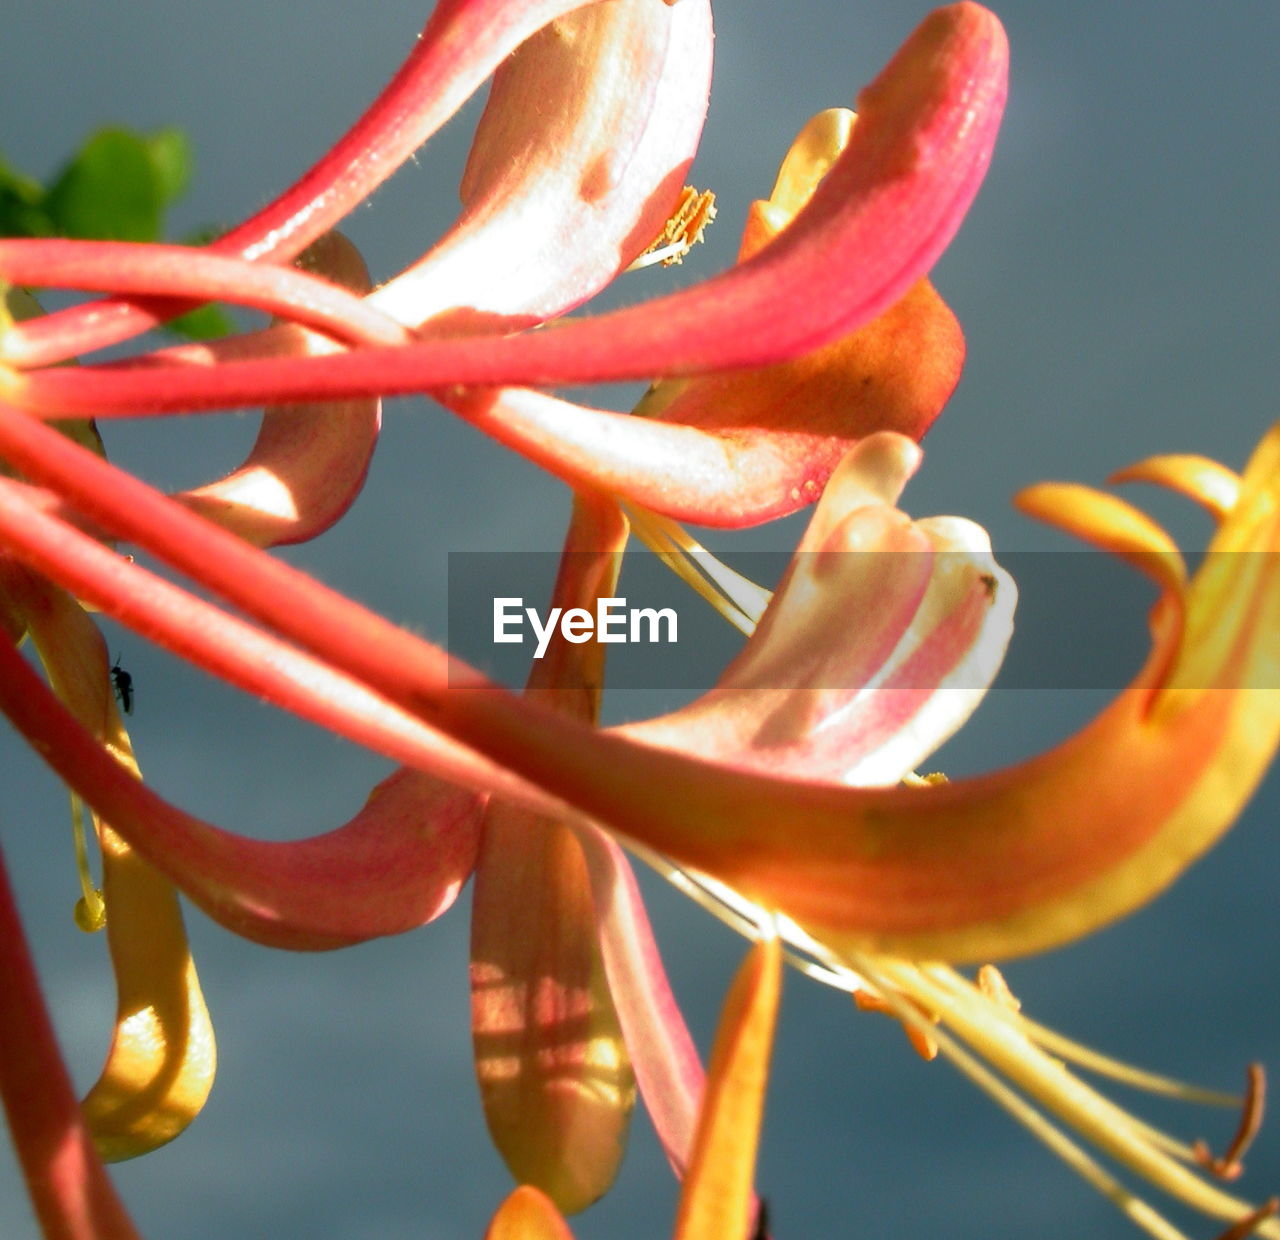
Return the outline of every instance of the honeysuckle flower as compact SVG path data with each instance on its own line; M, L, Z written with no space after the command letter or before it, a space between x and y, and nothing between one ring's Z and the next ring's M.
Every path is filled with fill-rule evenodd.
M745 893L755 903L782 910L840 967L866 978L883 995L906 993L960 1027L1050 1105L1084 1125L1089 1138L1208 1212L1238 1220L1247 1208L1182 1171L1118 1114L1094 1102L1020 1030L989 1024L1002 1005L986 1000L978 1017L955 997L956 982L892 962L959 944L956 955L994 945L1009 951L1043 945L1046 934L1083 934L1082 918L1115 915L1117 906L1077 898L1072 921L1036 925L1029 900L1056 876L1040 865L1038 887L1024 882L1025 915L1008 919L996 893L969 900L962 884L1020 880L1021 839L1032 836L1042 857L1083 859L1062 867L1068 881L1096 863L1075 891L1107 890L1127 873L1098 841L1124 831L1142 832L1157 848L1162 832L1172 830L1173 865L1186 862L1189 823L1202 843L1230 823L1275 740L1274 692L1256 684L1275 668L1274 581L1265 568L1276 541L1276 432L1271 433L1240 481L1200 463L1148 463L1142 476L1175 477L1226 515L1207 564L1184 588L1167 547L1124 510L1122 524L1102 499L1064 491L1066 518L1159 572L1168 600L1156 611L1156 655L1138 680L1092 728L1038 761L991 777L925 789L867 790L765 777L590 731L527 703L449 679L447 667L405 635L366 616L361 654L380 691L429 715L456 737L629 836ZM271 621L292 634L306 632L298 608L320 594L281 566L254 565L252 551L237 551L246 576L270 577L274 586ZM59 454L76 463L59 482L67 483L108 466L52 435ZM324 593L329 634L357 620L358 609ZM1082 822L1075 806L1112 772L1117 784ZM1136 745L1140 761L1152 764L1146 784L1132 788L1130 756ZM247 603L253 584L230 574L221 590ZM179 565L192 559L182 530L165 555ZM857 902L838 898L861 873L869 884ZM895 890L891 906L876 903L872 875ZM20 722L29 690L5 704ZM1084 528L1080 510L1102 514ZM1187 801L1163 794L1191 787ZM21 422L24 435L48 434ZM918 873L920 896L905 881ZM874 916L887 928L864 930ZM902 1019L922 1018L903 1006ZM1119 895L1134 900L1132 884Z
M883 725L890 717L897 732L916 735L906 750L899 747L895 761L906 766L922 744L931 749L980 695L950 688L945 670L978 667L989 678L1007 637L1012 589L970 533L958 540L956 528L924 522L917 534L889 505L919 455L905 438L874 436L854 452L826 492L795 570L766 614L758 640L763 653L743 665L755 667L800 653L794 648L798 634L811 657L800 671L806 683L772 692L739 670L728 676L717 701L693 708L684 722L689 744L702 744L723 761L737 761L727 753L722 730L704 721L728 716L739 726L755 704L755 733L742 743L742 764L751 769L751 752L802 699L804 718L793 720L787 751L798 765L806 729L825 734L814 761L830 763L836 748L845 767L878 745L885 755L895 748ZM484 909L527 913L526 903L511 901L522 880L529 880L524 858L543 882L564 868L536 860L549 850L553 859L575 849L567 831L523 841L530 824L510 812L489 819L500 862L477 895L477 1054L488 1078L490 1120L521 1177L545 1175L520 1160L518 1149L532 1147L541 1163L560 1169L560 1149L538 1142L538 1125L529 1123L529 1064L549 1073L550 1127L574 1154L577 1171L585 1154L598 1167L586 1181L554 1192L567 1208L578 1208L606 1185L612 1169L609 1143L600 1144L602 1114L625 1120L625 1051L620 1044L619 1025L637 1065L641 1085L676 1165L686 1165L692 1133L688 1121L702 1082L696 1062L669 1029L654 1039L652 1018L641 1009L666 1004L665 983L650 965L627 971L636 954L652 954L643 920L619 907L627 877L576 815L595 904L585 904L584 874L557 879L556 897L548 904L570 944L591 943L598 920L605 967L614 993L629 992L614 1019L599 992L599 968L587 950L586 976L576 989L564 973L565 947L553 958L557 971L533 973L542 988L522 998L511 990L539 963L537 926L522 915L516 932ZM330 946L343 940L405 927L422 918L416 891L437 883L454 892L470 861L455 869L441 832L451 820L439 804L410 799L420 816L413 824L377 811L395 801L388 790L372 800L360 838L376 845L375 857L391 865L363 865L355 825L333 835L288 845L261 845L207 827L167 805L158 796L122 775L107 756L41 692L19 662L9 661L0 680L0 699L31 738L52 727L58 738L42 742L63 776L77 787L95 785L93 797L209 913L253 938L290 946ZM891 681L906 666L920 670L934 683L932 696L952 704L941 713L920 709L923 697L911 686L880 728L864 726L877 715L875 695L850 695L849 678L867 677L869 661L883 655L884 671ZM872 601L904 599L887 610L888 622L866 626L860 641L849 643L844 609L821 612L825 590L860 583L854 566L861 561L879 588ZM131 597L154 593L163 587L136 565L123 564L88 536L63 532L77 544L82 571L76 588L98 598L95 569L107 565L132 577ZM556 681L546 692L590 701L597 679L581 661L551 662L545 673ZM589 1009L604 1024L573 1029L567 1038L552 987L562 983L579 1019L584 993L598 992ZM573 1073L584 1068L595 1093L584 1108L597 1117L575 1147L567 1112L582 1113ZM524 1124L503 1123L501 1097L512 1077L525 1090ZM43 527L57 520L29 510L9 527L36 550ZM265 663L265 636L247 627L236 644L246 662ZM561 584L569 595L609 588L604 568ZM386 722L378 735L381 748L394 738L399 754L409 752L403 724L398 736ZM403 850L430 828L430 847L416 859ZM922 565L920 573L878 571L878 563ZM169 515L181 525L200 528L195 516L178 509ZM557 1039L568 1058L550 1058L547 1036ZM935 538L947 549L944 555L920 554ZM522 1051L510 1038L524 1025L528 1049ZM844 747L832 747L831 732L846 730ZM419 740L414 758L422 764L429 747ZM609 542L599 526L586 523L592 537ZM478 778L477 772L455 767L449 773ZM455 790L452 798L474 805L474 798ZM306 665L281 669L299 679ZM444 753L433 755L427 765L440 769ZM377 925L364 910L393 919ZM950 557L958 556L968 568L957 573ZM989 620L974 624L974 603ZM213 529L204 532L226 543L229 536ZM1 493L22 506L17 489ZM589 1053L581 1061L575 1048L584 1042ZM607 1064L600 1057L605 1044L613 1047ZM213 635L225 647L230 629ZM41 439L52 433L25 423ZM254 556L242 543L236 554ZM545 813L546 797L533 805ZM932 744L925 744L923 734L932 730Z

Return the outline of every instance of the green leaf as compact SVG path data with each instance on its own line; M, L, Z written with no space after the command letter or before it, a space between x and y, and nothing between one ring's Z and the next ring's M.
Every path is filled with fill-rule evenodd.
M52 234L53 228L43 204L46 192L37 181L18 172L0 156L0 236L47 236Z
M73 238L136 241L153 241L159 237L165 188L145 139L124 129L103 129L94 133L54 182L44 202L57 233Z
M146 149L156 176L162 205L167 207L181 197L188 189L193 165L193 157L189 140L180 129L169 127L157 131L145 138Z
M167 322L164 326L166 330L186 338L195 340L216 338L232 334L235 329L235 324L227 313L218 305L208 304Z

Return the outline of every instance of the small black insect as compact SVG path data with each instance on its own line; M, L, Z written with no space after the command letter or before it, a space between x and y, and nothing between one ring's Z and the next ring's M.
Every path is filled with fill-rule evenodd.
M133 706L133 680L132 675L121 667L118 657L109 670L115 694L125 714L131 714Z

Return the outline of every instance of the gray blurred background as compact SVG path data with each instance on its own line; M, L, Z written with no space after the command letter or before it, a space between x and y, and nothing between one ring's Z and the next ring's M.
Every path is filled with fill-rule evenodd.
M1110 470L1152 451L1199 451L1238 466L1275 415L1280 6L1269 0L1051 4L1012 0L999 7L1014 49L1010 106L992 170L971 216L934 275L967 330L970 360L960 390L927 442L926 464L903 501L912 513L956 512L987 524L999 551L1069 546L1011 511L1011 493L1043 476L1100 482ZM466 910L419 932L328 956L277 954L240 942L192 911L188 927L219 1036L220 1076L204 1116L174 1145L114 1173L142 1234L154 1240L265 1236L358 1240L477 1240L510 1181L487 1141L471 1075L466 1007ZM0 151L19 168L47 176L95 125L182 126L192 137L199 166L174 230L237 220L299 173L355 117L406 53L426 16L424 5L388 0L356 10L335 0L178 4L147 0L1 1ZM1131 1228L943 1063L919 1063L895 1025L793 975L785 991L759 1176L781 1238L939 1236L954 1239L1128 1237ZM1085 1041L1159 1070L1234 1089L1249 1059L1280 1063L1274 936L1280 785L1274 775L1226 841L1153 906L1080 944L1009 966L1006 975L1032 1015ZM366 491L341 526L290 558L396 619L442 639L447 551L556 549L567 510L566 488L420 400L392 402ZM798 0L719 6L716 82L695 180L717 190L721 214L708 242L678 269L631 276L620 296L637 299L728 264L748 201L766 193L793 131L817 109L850 102L925 11L925 4ZM143 769L163 794L222 825L279 838L332 828L356 810L386 765L234 694L114 629L107 632L137 691L131 729ZM73 928L74 877L64 794L8 733L0 737L0 828L68 1059L82 1085L95 1077L109 1036L112 1002L103 943ZM418 255L451 220L474 107L348 223L379 278ZM938 763L954 775L998 766L1047 747L1096 711L1106 694L998 690ZM252 437L251 420L228 417L107 429L111 456L169 487L202 480L234 462ZM655 883L651 911L694 1031L705 1044L742 943ZM578 1237L647 1240L669 1234L676 1190L643 1118L615 1192L573 1226ZM8 1149L0 1157L0 1238L30 1240L35 1228ZM1182 1133L1225 1142L1235 1118L1121 1096ZM1273 1125L1254 1152L1242 1190L1256 1200L1280 1189L1280 1140ZM1091 653L1020 627L1015 650L1054 671ZM1141 494L1190 548L1204 543L1209 526L1182 502ZM715 546L794 544L795 523ZM630 693L610 704L612 718L648 713L666 703ZM1114 621L1142 629L1141 604Z

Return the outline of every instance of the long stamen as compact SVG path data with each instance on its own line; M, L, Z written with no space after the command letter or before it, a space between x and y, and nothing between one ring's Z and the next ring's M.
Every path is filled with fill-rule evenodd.
M1236 1220L1221 1240L1236 1240L1252 1234L1280 1237L1269 1202L1258 1210L1214 1188L1180 1163L1232 1170L1261 1118L1262 1081L1252 1067L1239 1134L1222 1157L1214 1160L1110 1103L1048 1053L1051 1049L1104 1074L1159 1094L1216 1105L1240 1105L1242 1100L1141 1071L1084 1048L1024 1018L1011 1003L990 996L947 965L915 965L852 951L837 958L787 918L775 918L780 934L791 947L785 954L788 963L817 981L854 994L870 994L876 1006L893 1012L916 1042L935 1048L1144 1231L1158 1240L1188 1240L1184 1234L1107 1171L1035 1103L1039 1103L1123 1165L1180 1200L1209 1215ZM764 913L737 892L703 875L687 873L644 849L636 850L641 859L739 933L754 939Z
M752 633L772 594L727 566L689 535L678 523L625 501L622 505L635 533L663 563L713 606L717 612L747 636Z
M74 915L77 926L87 933L97 932L106 925L106 907L101 888L94 883L89 866L84 810L83 802L75 792L70 792L73 843L77 873L82 894L75 906Z
M1263 1118L1265 1099L1265 1075L1262 1065L1255 1063L1248 1065L1245 1099L1239 1127L1225 1153L1219 1157L1213 1156L1205 1142L1199 1140L1193 1148L1193 1156L1196 1162L1221 1179L1235 1179L1244 1172L1241 1159L1257 1135Z

